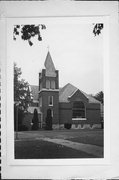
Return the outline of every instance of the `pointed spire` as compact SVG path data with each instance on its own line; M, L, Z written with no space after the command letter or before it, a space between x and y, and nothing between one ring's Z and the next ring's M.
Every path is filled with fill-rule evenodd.
M52 77L56 77L56 71L55 73L56 70L53 62L49 51L48 51L44 65L46 69L46 76Z

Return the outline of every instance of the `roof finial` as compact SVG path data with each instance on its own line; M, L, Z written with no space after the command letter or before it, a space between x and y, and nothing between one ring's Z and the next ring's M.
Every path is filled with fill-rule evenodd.
M47 47L47 48L49 52L49 44Z

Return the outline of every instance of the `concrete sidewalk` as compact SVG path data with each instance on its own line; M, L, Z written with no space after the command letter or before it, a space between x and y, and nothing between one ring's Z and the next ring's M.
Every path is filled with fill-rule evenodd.
M56 139L52 138L54 139L48 138L36 138L38 141L38 139L41 140L51 142L53 143L62 145L76 150L82 151L89 154L95 155L96 157L103 158L103 147L95 146L97 145L86 144L74 142L68 140L62 139Z

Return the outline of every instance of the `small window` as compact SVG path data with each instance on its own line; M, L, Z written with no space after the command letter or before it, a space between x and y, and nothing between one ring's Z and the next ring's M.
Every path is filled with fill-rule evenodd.
M51 89L55 89L55 81L51 81Z
M53 106L53 96L49 96L49 106Z
M50 81L48 80L46 80L46 89L50 89Z

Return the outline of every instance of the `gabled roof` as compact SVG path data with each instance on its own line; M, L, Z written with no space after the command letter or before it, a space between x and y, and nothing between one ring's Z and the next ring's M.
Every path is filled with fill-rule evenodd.
M30 85L30 88L32 96L34 101L38 101L38 96L39 86L34 85Z
M69 97L73 96L75 93L76 92L78 91L78 88L69 83L66 85L61 89L60 88L59 95L59 102L69 102ZM89 95L80 90L81 93L87 98L89 103L100 103L100 102L96 100L96 99Z
M61 89L60 88L59 95L59 102L69 102L68 97L72 95L76 90L78 90L76 87L69 83L67 84Z
M82 91L81 92L89 99L89 103L99 103L100 105L100 101L96 100L93 96L89 95Z

